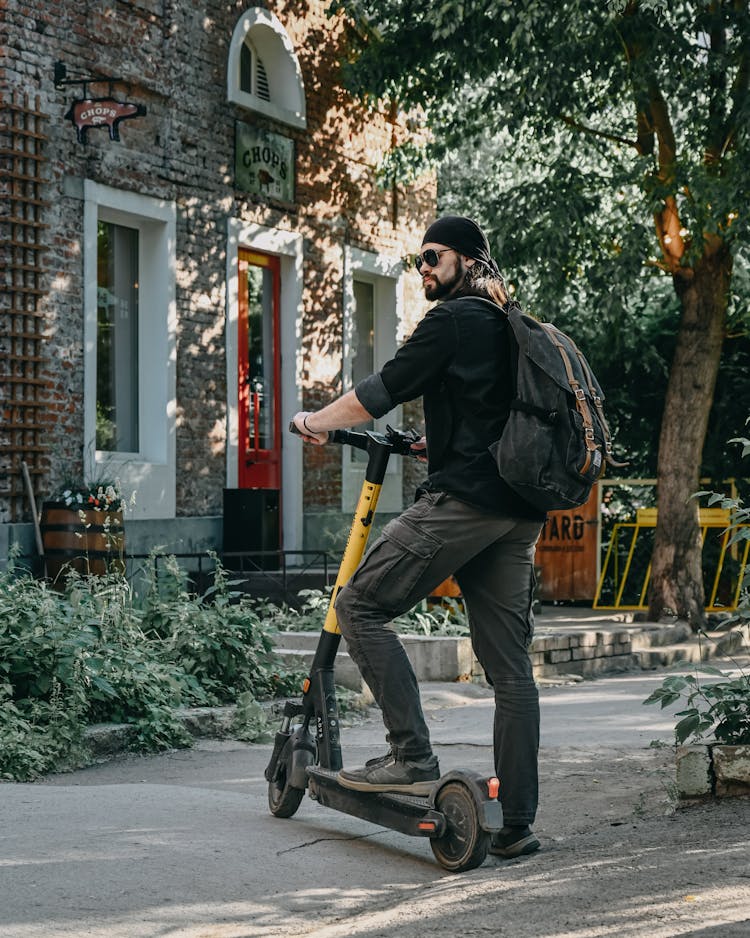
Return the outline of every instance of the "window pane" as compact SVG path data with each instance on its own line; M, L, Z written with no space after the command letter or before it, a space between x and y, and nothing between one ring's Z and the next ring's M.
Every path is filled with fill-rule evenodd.
M352 314L352 359L351 374L352 386L356 385L359 381L373 373L375 369L374 350L374 285L367 282L354 280L353 284L354 304ZM367 462L367 453L352 448L351 453L353 462ZM371 421L361 427L372 430L375 423Z
M240 89L249 94L253 93L252 81L253 59L252 51L246 42L241 46L240 55Z
M100 450L124 452L138 452L138 230L100 221L97 228L97 348L96 447Z
M249 435L251 448L268 450L273 448L274 442L273 429L275 420L273 386L273 308L272 304L273 288L272 270L249 264L247 269L248 311L248 347L249 397Z

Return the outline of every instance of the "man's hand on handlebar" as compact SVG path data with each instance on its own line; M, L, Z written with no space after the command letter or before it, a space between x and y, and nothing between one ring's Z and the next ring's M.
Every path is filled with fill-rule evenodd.
M312 419L313 417L312 412L298 412L293 418L292 422L305 441L317 445L323 445L329 441L329 431L320 431L311 430L305 423L305 418Z
M411 453L421 462L427 463L426 448L427 444L426 441L426 437L422 436L419 440L411 444Z

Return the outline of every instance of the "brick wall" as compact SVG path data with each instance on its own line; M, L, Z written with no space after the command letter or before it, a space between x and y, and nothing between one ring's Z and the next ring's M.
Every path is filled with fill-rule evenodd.
M306 370L302 377L305 407L317 407L341 391L342 277L341 262L343 243L400 257L414 251L434 211L435 185L431 178L398 193L398 215L394 216L392 194L377 189L373 168L393 139L401 139L406 131L383 114L366 111L345 92L338 77L346 30L342 19L327 17L328 0L292 0L263 4L277 15L290 37L301 64L307 99L307 130L289 130L226 101L226 63L233 27L252 3L209 0L187 4L171 0L138 0L134 3L73 0L34 6L8 0L0 5L3 41L0 92L21 89L41 95L42 109L49 115L47 153L48 293L45 398L49 406L49 491L68 475L80 473L83 442L82 179L177 202L177 509L179 515L219 515L226 468L225 264L228 216L301 233L305 239L303 344L305 360L329 355L332 364L322 381ZM234 189L234 122L238 118L294 137L296 149L296 199L294 207L272 205ZM78 89L53 87L53 65L59 59L67 65L70 77L98 70L124 79L114 87L115 96L147 105L147 116L120 124L121 143L110 141L105 130L91 130L87 146L77 143L74 127L64 116ZM306 505L313 508L338 505L340 466L339 453L305 450ZM406 335L424 310L416 279L407 288L408 319L400 328ZM107 95L107 85L94 84L89 93Z

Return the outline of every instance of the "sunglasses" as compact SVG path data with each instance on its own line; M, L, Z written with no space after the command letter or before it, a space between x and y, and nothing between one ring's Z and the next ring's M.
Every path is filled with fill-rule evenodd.
M439 258L442 253L453 250L454 249L447 248L439 250L429 249L414 258L414 265L417 271L421 271L423 264L426 264L432 268L436 267L439 263Z

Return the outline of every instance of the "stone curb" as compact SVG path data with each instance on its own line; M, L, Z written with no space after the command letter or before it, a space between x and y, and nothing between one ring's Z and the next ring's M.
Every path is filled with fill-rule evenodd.
M676 784L680 797L685 801L704 800L713 797L720 797L750 796L750 745L726 745L714 743L683 745L676 750Z
M195 738L226 738L232 736L232 726L236 711L235 705L217 707L183 708L176 711L176 715L187 731ZM135 727L130 724L93 724L84 730L84 738L94 758L114 755L128 750L135 734ZM256 701L270 720L280 716L287 698ZM367 695L359 695L347 701L348 708L355 710L365 710L370 705L372 698L367 699Z

